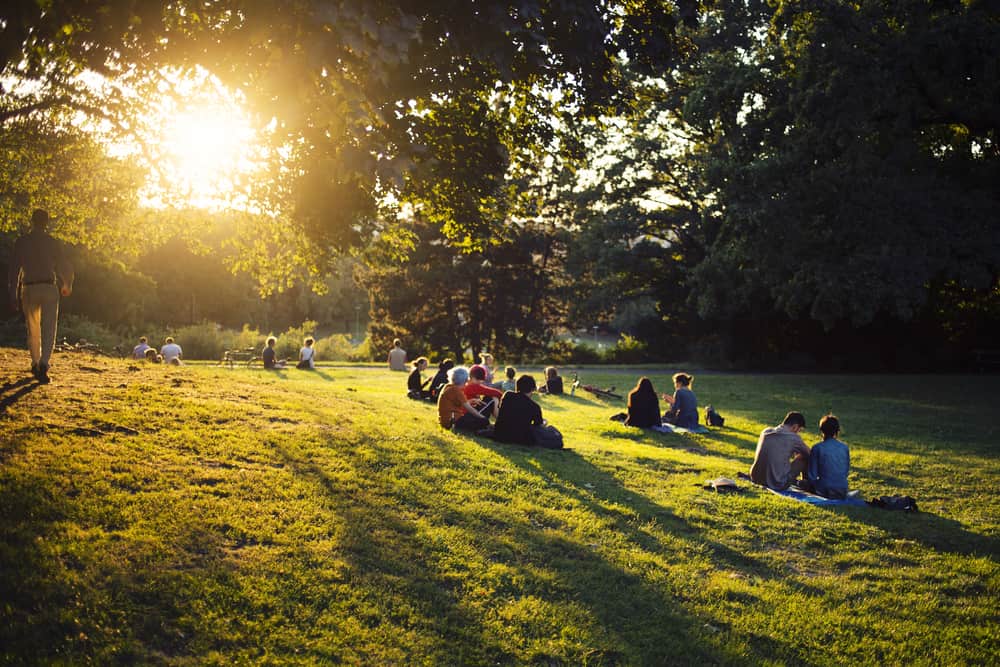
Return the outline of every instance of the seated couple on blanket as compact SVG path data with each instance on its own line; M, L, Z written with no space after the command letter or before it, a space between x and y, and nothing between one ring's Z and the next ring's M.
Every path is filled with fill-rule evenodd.
M781 425L764 429L758 441L754 460L750 472L750 479L756 483L778 491L784 490L793 485L826 498L843 500L848 494L848 476L850 458L848 446L836 438L840 432L839 420L832 414L825 415L818 424L825 439L810 449L799 434L807 427L804 416L798 412L789 412Z
M693 382L693 376L683 373L678 373L673 376L675 392L672 396L668 394L661 395L663 399L671 408L661 415L658 397L649 377L641 377L632 391L628 394L627 405L627 413L616 414L610 419L623 422L627 425L642 428L652 428L667 424L686 429L695 429L698 425L697 399L690 387Z

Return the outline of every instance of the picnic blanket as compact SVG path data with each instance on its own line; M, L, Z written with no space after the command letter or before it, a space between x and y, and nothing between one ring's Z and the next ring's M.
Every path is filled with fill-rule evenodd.
M709 429L700 424L693 429L688 429L667 424L663 424L660 426L655 426L651 427L652 430L663 433L690 433L705 434L710 433Z
M860 496L850 497L842 500L838 499L830 499L793 487L780 491L764 487L772 493L776 495L811 504L821 506L847 505L864 506L868 505Z

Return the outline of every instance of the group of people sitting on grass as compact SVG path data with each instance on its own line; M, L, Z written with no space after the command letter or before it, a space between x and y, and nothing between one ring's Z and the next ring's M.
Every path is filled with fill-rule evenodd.
M541 409L530 395L540 389L533 375L523 374L518 377L516 369L507 366L504 380L493 382L493 372L489 365L490 358L483 358L483 362L470 367L456 366L450 358L439 363L437 373L426 381L421 376L430 362L423 356L413 361L407 385L409 398L436 401L441 428L479 434L508 444L539 445L538 430L547 428ZM562 380L554 366L546 369L546 382L540 390L546 393L563 394Z
M847 445L839 440L840 424L836 416L828 414L821 418L819 427L824 439L811 448L805 443L800 434L806 428L806 420L800 412L788 412L781 425L764 429L759 438L749 476L752 482L780 491L793 486L830 499L845 499L848 495L848 474L850 466L850 453Z
M611 420L622 421L627 425L642 428L661 427L664 423L687 429L692 429L698 426L697 398L691 388L694 377L685 373L675 373L673 379L675 390L674 395L662 394L662 399L671 407L661 414L659 399L651 381L648 377L641 377L627 397L627 412L613 415Z
M265 369L274 370L286 368L288 363L287 359L277 359L276 346L277 340L275 336L269 336L266 340L265 346L261 354L262 365ZM299 352L298 361L295 368L306 370L315 370L315 350L314 346L315 340L310 336L305 338L303 345Z
M167 336L162 347L159 352L153 347L148 344L148 340L146 336L141 336L138 344L133 348L132 355L133 359L149 361L151 363L162 363L174 365L182 365L183 352L181 347L175 342L173 337Z

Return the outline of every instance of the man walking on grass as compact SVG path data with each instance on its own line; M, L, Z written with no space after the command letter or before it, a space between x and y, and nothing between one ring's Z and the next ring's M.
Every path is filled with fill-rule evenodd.
M777 490L784 490L804 474L807 468L810 450L799 434L806 426L805 417L800 412L789 412L781 425L764 429L758 441L754 459L750 472L750 477L753 482Z
M10 259L8 275L8 289L10 305L15 311L19 306L24 314L27 331L28 346L32 360L31 373L41 383L48 383L49 362L55 343L60 295L67 298L71 293L74 277L73 268L61 243L47 233L49 215L44 209L36 209L32 214L32 230L16 240Z

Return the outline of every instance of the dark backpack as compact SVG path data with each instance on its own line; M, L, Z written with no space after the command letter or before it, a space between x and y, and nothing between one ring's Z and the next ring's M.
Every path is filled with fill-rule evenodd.
M908 496L892 495L894 496L881 496L868 501L869 505L885 509L917 512L918 510L916 502L912 497Z
M705 421L709 426L718 427L724 426L725 419L719 413L715 411L713 406L709 405L706 409L705 414Z
M551 449L563 449L563 438L561 432L553 426L545 424L543 425L536 425L531 427L532 440L535 446Z

